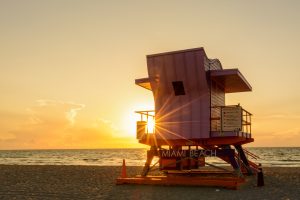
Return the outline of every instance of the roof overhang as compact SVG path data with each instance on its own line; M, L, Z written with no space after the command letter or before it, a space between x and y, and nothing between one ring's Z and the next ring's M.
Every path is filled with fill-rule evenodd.
M224 70L211 70L210 73L211 79L214 80L220 84L224 87L225 93L244 92L248 91L252 91L252 87L251 86L242 74L238 69L226 69Z
M140 79L135 79L135 84L140 86L151 91L152 91L151 85L150 82L150 78L142 78Z

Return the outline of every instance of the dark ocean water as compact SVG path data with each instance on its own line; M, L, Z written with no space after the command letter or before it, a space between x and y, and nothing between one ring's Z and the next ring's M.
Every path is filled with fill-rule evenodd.
M147 149L82 149L78 150L0 150L0 164L17 165L86 165L109 166L121 166L123 157L125 159L128 166L143 166L145 162ZM284 147L286 148L278 147L274 148L254 147L252 148L245 148L249 151L260 157L259 159L250 159L257 163L262 163L263 166L273 166L296 167L300 167L300 147ZM220 165L226 165L224 162L217 158L207 158L207 162Z

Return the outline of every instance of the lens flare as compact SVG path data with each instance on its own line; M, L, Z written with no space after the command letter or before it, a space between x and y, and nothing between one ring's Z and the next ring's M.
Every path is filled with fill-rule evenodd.
M148 119L147 126L148 133L154 133L155 131L155 119L151 117Z

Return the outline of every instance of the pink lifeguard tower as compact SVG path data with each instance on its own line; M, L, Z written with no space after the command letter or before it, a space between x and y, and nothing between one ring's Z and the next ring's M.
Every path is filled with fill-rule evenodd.
M238 69L224 69L218 59L209 59L203 48L191 49L148 55L147 60L148 77L135 80L135 84L144 88L153 93L155 105L155 110L149 111L136 111L141 115L141 119L137 123L137 138L140 143L151 146L147 153L147 159L141 177L129 180L124 177L118 183L128 183L155 184L148 176L148 172L153 168L152 161L154 157L158 157L159 169L167 175L160 183L176 184L172 177L180 174L180 184L188 184L194 181L196 185L218 185L233 188L243 181L243 174L252 174L259 171L258 166L247 158L251 157L255 159L255 155L245 150L242 145L254 141L251 132L251 113L247 111L240 105L225 105L225 93L231 93L252 91L252 87ZM225 177L218 179L212 179L195 178L191 179L186 175L205 174L201 167L212 164L205 162L207 157L217 157L229 163L232 167L233 181L229 182L223 181ZM155 127L150 129L148 121L155 121Z

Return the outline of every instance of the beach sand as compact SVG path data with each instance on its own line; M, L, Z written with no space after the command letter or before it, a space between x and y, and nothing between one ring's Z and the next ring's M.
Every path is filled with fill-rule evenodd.
M194 187L172 186L126 185L115 185L115 179L120 175L121 167L89 166L38 166L4 165L0 165L0 199L118 199L173 199L240 199L244 200L249 199L276 199L285 200L300 199L300 168L264 168L264 173L265 187L255 187L256 182L255 178L251 180L245 185L236 190L231 190L215 187ZM132 176L137 175L141 171L142 167L127 167L127 174Z

